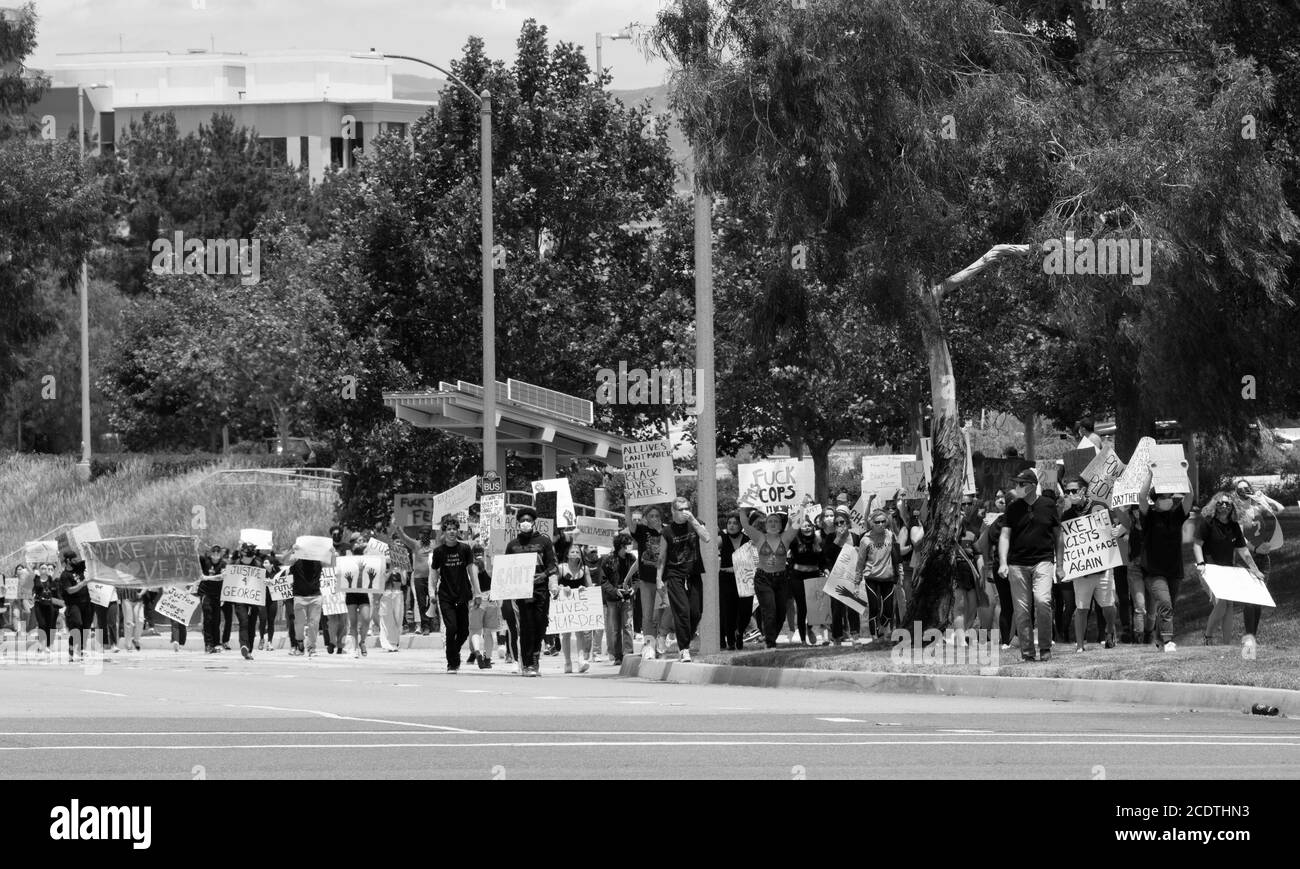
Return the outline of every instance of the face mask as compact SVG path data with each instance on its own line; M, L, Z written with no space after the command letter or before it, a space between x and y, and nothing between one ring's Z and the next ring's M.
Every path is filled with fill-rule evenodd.
M1157 500L1157 505L1160 509L1165 510L1171 509L1173 502L1173 498L1162 498Z
M525 520L518 523L520 531L523 533L530 533L533 529L533 522L530 520Z

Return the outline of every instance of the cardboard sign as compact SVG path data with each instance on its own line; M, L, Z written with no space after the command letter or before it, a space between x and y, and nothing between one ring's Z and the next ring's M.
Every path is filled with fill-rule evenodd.
M601 590L596 586L575 589L561 586L559 598L551 601L549 607L546 634L563 634L588 631L603 631L605 627L604 610Z
M928 437L920 438L920 458L927 487L932 478L933 470L932 439Z
M928 483L923 461L917 460L903 462L900 467L905 499L928 499Z
M431 528L433 524L433 502L436 496L432 494L399 494L394 496L393 503L393 524L398 527L405 528Z
M485 495L481 498L480 517L480 522L491 528L504 527L506 516L506 495L502 493Z
M19 599L19 581L17 577L4 577L4 596L7 601L13 602Z
M819 575L804 580L805 596L807 607L806 622L807 626L829 626L831 622L831 598L824 590L825 580Z
M1079 476L1088 466L1091 461L1096 457L1098 452L1095 447L1090 446L1087 448L1068 451L1063 455L1063 469L1061 473L1061 480L1067 480L1074 476Z
M747 540L740 547L733 552L732 561L736 582L738 597L745 598L754 596L754 581L757 568L757 551L751 542Z
M1207 564L1204 569L1204 579L1211 592L1217 599L1271 607L1277 606L1265 583L1258 579L1245 568Z
M334 569L327 567L322 569L321 586L321 595L322 615L333 616L343 615L347 613L346 599L343 593L337 590L337 577Z
M869 498L865 493L858 500L850 509L849 517L850 529L855 533L860 535L865 533Z
M155 612L181 625L188 625L192 619L194 613L200 602L200 596L188 593L180 586L169 586L163 590L162 595L155 605Z
M1038 477L1041 491L1049 491L1053 489L1058 485L1060 472L1062 465L1052 462L1044 462L1037 465L1034 470Z
M264 605L266 590L266 572L263 568L239 564L227 565L222 575L221 602L260 606Z
M61 552L72 552L83 556L81 547L84 543L103 539L96 521L92 521L77 526L57 536L56 541Z
M86 562L87 575L95 581L118 587L151 588L194 582L202 578L202 571L199 559L199 542L196 537L177 535L152 535L84 542L82 547Z
M902 486L901 462L913 460L911 456L885 455L887 456L862 456L862 482L861 491L864 496L877 495L877 503L890 501Z
M1064 541L1064 581L1069 581L1105 571L1123 565L1119 539L1112 536L1113 525L1108 511L1100 510L1063 522L1061 531Z
M49 563L60 565L61 559L58 545L56 540L27 541L24 548L24 563L29 568L35 568L42 564Z
M517 521L513 515L508 515L504 528L492 528L490 534L491 547L492 554L503 554L509 541L517 537L519 533ZM554 538L555 528L553 520L539 518L534 525L534 529L537 533L547 537Z
M473 476L445 491L434 496L431 507L433 521L440 523L447 514L456 515L468 510L470 506L476 502L478 490L479 480L478 476Z
M106 585L99 583L92 582L87 585L87 590L93 605L103 607L107 607L117 600L115 589L111 586Z
M360 556L339 556L334 566L334 574L337 590L341 593L354 593L365 592L378 595L383 592L386 579L385 559L382 555L368 554Z
M576 514L568 479L539 480L532 483L532 489L534 496L534 505L538 512L538 518L552 518L560 528L573 527L576 523Z
M823 586L823 592L831 598L837 600L861 614L867 612L868 604L864 592L859 592L854 584L858 554L853 546L843 546L834 565Z
M672 446L670 440L662 439L629 444L623 447L623 459L625 503L629 506L669 503L676 495L674 468L672 458Z
M292 560L304 560L317 561L326 566L334 565L335 553L332 539L328 537L312 536L300 536L296 540L291 552Z
M739 465L737 472L738 490L741 494L737 506L756 508L768 512L775 510L786 511L804 506L812 502L814 497L814 468L812 459L799 459L787 458Z
M282 568L276 575L266 581L271 600L278 601L291 600L293 596L293 582L287 568Z
M1151 473L1150 462L1150 450L1157 445L1153 438L1145 437L1140 440L1129 462L1111 488L1111 507L1122 507L1138 503L1138 497L1142 487Z
M1109 505L1115 481L1120 477L1126 466L1112 449L1106 448L1095 457L1085 469L1082 475L1087 484L1087 494L1090 499Z
M257 551L273 551L273 535L270 530L254 529L241 529L239 541L240 545L247 543L251 543Z
M532 599L534 591L534 578L538 569L538 553L520 553L509 555L496 555L493 559L492 583L489 593L489 600L498 601L521 599Z
M577 530L573 543L580 545L612 550L614 538L620 525L619 521L615 519L578 516L576 521L577 525Z
M1187 472L1188 465L1182 444L1155 444L1149 451L1152 478L1150 490L1163 494L1188 494L1192 491Z

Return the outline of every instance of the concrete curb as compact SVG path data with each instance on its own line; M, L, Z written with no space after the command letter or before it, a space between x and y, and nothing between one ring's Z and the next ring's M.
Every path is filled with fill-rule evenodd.
M1025 699L1122 704L1141 704L1176 708L1209 709L1243 712L1258 702L1277 707L1283 715L1300 716L1300 691L1234 686L1165 682L995 676L942 675L718 665L659 660L649 661L629 655L622 664L620 676L684 684L807 689Z

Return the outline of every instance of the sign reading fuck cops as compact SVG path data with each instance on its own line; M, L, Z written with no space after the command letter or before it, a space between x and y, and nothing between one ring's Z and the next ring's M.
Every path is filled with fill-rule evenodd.
M812 459L800 459L786 458L739 465L737 473L739 494L738 506L765 510L786 510L811 502L814 496L814 467Z

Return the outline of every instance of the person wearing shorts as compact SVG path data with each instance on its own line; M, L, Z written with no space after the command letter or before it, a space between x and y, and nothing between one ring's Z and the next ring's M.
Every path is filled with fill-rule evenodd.
M497 632L502 626L501 602L490 600L491 576L487 571L484 550L481 545L476 544L471 548L478 573L481 598L476 598L469 611L468 618L471 648L470 662L475 662L480 669L491 669L496 651L496 642Z

